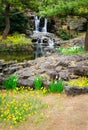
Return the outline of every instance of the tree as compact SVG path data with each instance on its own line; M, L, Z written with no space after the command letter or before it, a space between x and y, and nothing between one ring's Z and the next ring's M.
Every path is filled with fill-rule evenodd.
M85 38L85 42L84 47L85 47L85 51L88 51L88 0L42 0L42 1L39 7L39 15L47 17L55 16L55 15L59 17L64 17L69 15L74 16L85 17L83 18L87 19L87 29Z
M29 0L31 1L27 0L0 0L0 11L1 11L5 12L2 14L5 15L5 24L6 26L3 32L2 39L5 39L7 36L10 30L10 15L15 15L19 13L23 13L27 11L27 8L32 8L32 9L37 11L38 5L38 0L35 1L37 2L34 2L34 0ZM17 9L20 11L14 14L11 14L12 7L13 9ZM33 7L33 1L35 4Z
M10 13L10 9L13 5L11 1L9 0L2 0L0 3L1 10L3 7L4 13L3 15L5 15L5 20L6 26L3 32L2 40L3 38L4 40L7 36L9 32L10 28L10 17L9 19ZM14 0L13 1L14 3Z

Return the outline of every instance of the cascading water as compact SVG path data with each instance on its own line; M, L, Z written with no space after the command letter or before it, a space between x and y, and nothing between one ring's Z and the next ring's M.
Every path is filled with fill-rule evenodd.
M43 48L42 43L43 45L43 39L38 39L36 43L37 44L35 54L35 58L37 58L39 56L43 56L44 54Z
M48 43L50 48L54 48L54 43L53 39L50 39L49 37Z
M44 22L44 27L42 28L42 32L48 33L47 32L47 19L45 17Z
M37 17L39 16L35 16L34 18L35 22L35 28L34 33L38 33L39 31L40 18Z
M35 23L35 25L34 36L39 38L37 39L36 43L36 47L35 56L36 59L38 56L43 56L44 54L44 49L46 48L53 49L54 47L54 43L53 39L48 36L48 35L52 35L51 34L47 32L47 20L48 19L44 18L44 26L42 28L40 27L41 23L40 22L40 18L37 16L34 17ZM44 42L45 40L47 45L45 45L45 44Z

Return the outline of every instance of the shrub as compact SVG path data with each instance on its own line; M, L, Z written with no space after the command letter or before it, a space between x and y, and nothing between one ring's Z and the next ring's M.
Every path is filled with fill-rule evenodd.
M88 87L88 78L86 77L79 77L78 79L70 80L69 80L68 84L71 85L75 86L84 87L84 86Z
M18 84L17 80L18 82L18 76L19 75L13 74L11 75L7 78L5 79L3 83L5 88L8 90L11 89L16 89L16 88Z
M21 44L19 45L27 44L31 44L32 43L30 39L25 37L27 36L24 34L20 34L16 32L11 35L7 36L7 39L3 40L2 39L2 43L11 44L16 44L14 45ZM1 37L1 36L0 35L0 37Z
M61 80L54 80L54 81L50 83L49 88L50 92L57 92L61 93L63 91L64 87L64 82Z
M61 28L60 30L59 28L59 36L64 40L68 40L75 37L74 33L72 32L71 31L69 35L69 30L65 30Z
M75 46L71 47L67 47L67 48L60 47L57 49L60 53L67 54L72 54L81 52L85 49L84 48L83 46Z
M41 76L37 76L36 78L35 76L34 83L34 88L38 90L41 89L43 83L42 80Z

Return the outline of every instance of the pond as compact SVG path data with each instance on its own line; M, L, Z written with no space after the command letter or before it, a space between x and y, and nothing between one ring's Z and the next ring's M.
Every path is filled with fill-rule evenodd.
M16 61L21 62L25 60L30 60L34 59L34 55L32 51L31 53L29 52L0 52L0 59L4 59L5 61L18 60Z

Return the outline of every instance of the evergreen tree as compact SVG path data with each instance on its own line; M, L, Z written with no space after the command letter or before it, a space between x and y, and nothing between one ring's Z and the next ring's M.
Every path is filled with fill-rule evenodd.
M0 0L0 12L4 12L3 15L5 15L5 24L6 26L3 32L2 40L3 38L4 40L7 36L10 30L10 15L12 15L11 12L12 7L14 9L19 9L17 10L21 11L14 14L15 15L19 13L22 13L28 10L26 9L29 8L33 8L31 9L36 10L38 6L38 4L37 6L38 3L38 1L36 0L35 4L36 2L37 4L33 5L35 6L31 5L34 3L31 3L35 1L33 0L34 1L30 0Z
M41 4L40 5L42 6L39 6L39 15L43 16L52 17L50 16L55 16L55 15L59 17L64 17L70 15L70 16L74 16L85 17L83 18L87 19L87 29L85 38L85 42L84 47L85 45L85 50L88 51L88 0L42 0Z

